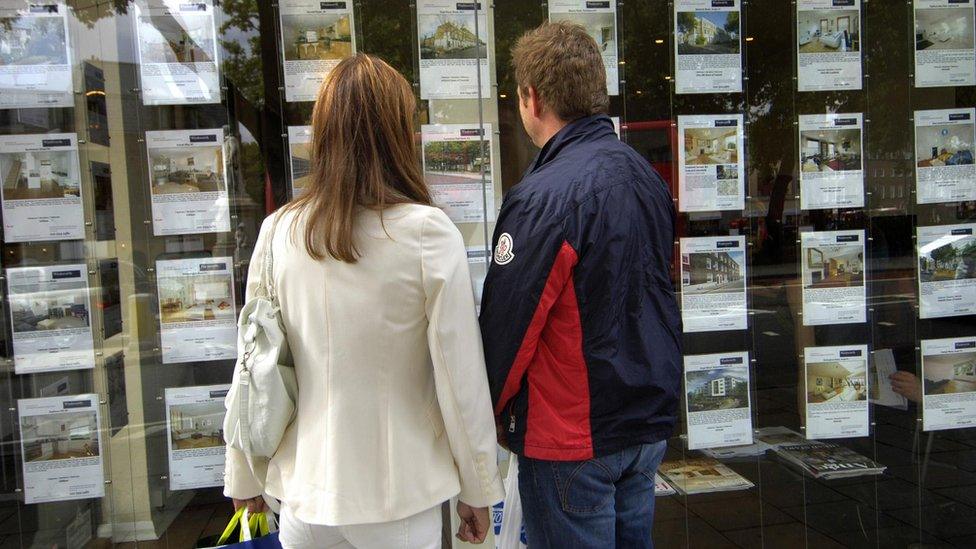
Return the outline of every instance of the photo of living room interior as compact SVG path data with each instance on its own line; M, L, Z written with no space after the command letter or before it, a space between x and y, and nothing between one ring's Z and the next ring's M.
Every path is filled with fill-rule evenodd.
M209 192L226 191L224 167L222 147L218 145L195 147L183 149L169 148L151 149L150 163L153 177L152 194L163 194Z
M855 171L862 169L861 146L861 131L857 129L829 129L823 130L801 131L800 142L802 171L809 172Z
M971 7L917 9L915 15L915 30L916 50L957 50L974 49L974 19L972 6Z
M175 405L170 407L170 433L173 450L181 450L215 447L224 445L222 425L225 413L225 408L223 402L211 402Z
M867 396L866 375L866 362L862 360L841 361L834 361L816 362L807 364L806 369L807 401L811 403L840 402L866 400Z
M159 281L159 301L161 320L163 324L220 320L233 320L236 314L232 290L232 280L230 274L220 274L216 275L196 275L180 277L168 277Z
M722 127L718 128L685 128L684 138L685 164L690 165L723 164L733 164L738 162L737 139L737 129L733 127Z
M801 11L797 15L799 52L803 54L808 53L845 52L857 52L860 48L860 37L859 32L860 26L858 9L852 10L823 10Z
M918 167L932 167L962 165L972 165L974 161L973 140L975 126L971 123L918 127L916 131L916 151Z
M24 446L24 459L28 462L48 461L99 456L99 451L97 418L94 411L81 411L60 413L37 416L26 416L21 418L21 434Z
M863 253L851 247L843 246L823 246L807 248L804 258L805 262L802 276L803 287L808 289L825 288L837 288L859 286L863 286Z
M80 183L76 153L72 151L26 151L28 152L0 154L0 175L3 179L3 200L32 200L49 198L80 197Z
M352 55L353 51L351 22L348 13L333 13L329 14L286 14L281 17L285 61L314 60L339 60Z
M924 393L928 395L963 393L976 391L976 352L961 353L945 355L925 356L923 365Z
M71 292L62 292L50 294L28 294L9 297L13 330L16 333L83 328L89 326L89 315L86 292L82 290Z

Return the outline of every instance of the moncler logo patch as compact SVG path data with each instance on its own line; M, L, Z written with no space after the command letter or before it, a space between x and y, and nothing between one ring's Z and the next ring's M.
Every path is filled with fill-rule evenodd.
M494 253L494 262L499 265L505 265L509 263L514 259L515 255L513 251L514 245L511 235L507 233L500 234Z

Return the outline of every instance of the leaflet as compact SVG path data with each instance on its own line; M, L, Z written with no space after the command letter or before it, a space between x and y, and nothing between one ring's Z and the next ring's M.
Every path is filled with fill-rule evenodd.
M101 452L99 398L96 393L68 396L17 400L24 474L24 503L29 504L104 497L104 476Z
M976 200L976 166L974 162L974 142L976 138L976 109L972 108L915 111L916 171L917 200L919 204Z
M744 210L744 168L742 156L744 138L743 131L743 115L739 114L678 116L678 141L684 145L679 148L679 211L686 212L732 210Z
M974 48L974 0L914 0L915 56L915 87L964 86L976 85L976 48Z
M8 297L12 328L15 372L19 374L94 368L95 358L90 313L91 307L87 271L85 264L21 267L7 269Z
M218 55L213 0L197 0L190 2L179 0L143 0L135 5L141 92L144 105L165 105L219 103L221 99L218 65Z
M488 25L484 1L432 0L417 0L417 14L421 99L485 99L491 97L487 43Z
M36 241L79 240L84 238L85 230L77 136L74 132L49 134L17 135L0 136L0 175L3 179L2 190L2 206L4 226L4 241L8 243Z
M976 425L976 337L921 340L923 391L923 430L928 431L970 427Z
M455 223L483 222L486 218L486 205L488 221L494 221L494 189L492 181L491 143L493 134L491 124L445 124L441 125L423 125L421 129L424 176L432 192L434 202L445 211Z
M0 109L43 107L72 107L74 104L67 8L62 0L49 0L43 3L15 2L0 6Z
M861 36L861 0L797 0L797 30L798 48L797 59L799 91L857 90L862 89Z
M829 324L861 323L866 321L866 295L864 283L864 230L846 230L841 231L807 232L801 233L801 249L803 296L803 324L807 326Z
M934 318L976 314L976 223L938 226L917 227L919 299L919 318Z
M867 436L869 431L867 362L868 350L866 345L852 345L848 346L806 347L804 355L806 402L806 435L808 439L843 438Z
M279 0L278 4L280 17L285 97L287 102L315 101L321 84L329 72L342 60L356 53L353 13L353 1Z
M895 408L906 411L908 407L908 401L906 397L894 391L890 377L898 371L892 349L875 349L869 362L869 403Z
M228 257L165 260L156 261L158 298L161 332L161 344L163 363L176 363L230 359L236 357L236 306L233 275L233 259Z
M801 171L800 169L801 206L803 210L864 207L863 147L862 143L863 117L861 113L846 114L799 115Z
M619 95L618 51L617 46L616 2L605 0L601 1L583 0L549 0L548 9L549 21L565 21L578 24L584 27L589 35L595 40L601 51L606 71L607 89L609 95Z
M483 244L482 246L470 246L466 248L470 275L475 302L480 312L480 304L483 293L483 289L489 263L490 254Z
M194 130L146 131L146 142L148 151L154 235L160 236L184 234L223 232L230 230L229 208L224 149L224 133L222 129L201 129Z
M742 71L740 13L740 0L675 0L675 41L676 93L729 93L742 91Z
M726 353L701 355L686 355L684 359L684 373L686 393L686 418L689 450L753 444L749 385L749 356L747 352Z
M682 319L685 332L698 332L747 329L745 236L729 236L725 237L706 237L684 238L680 239L681 265L681 289Z
M289 126L287 130L288 136L291 177L290 181L292 196L299 196L309 183L311 171L310 151L311 137L311 126Z
M230 386L226 384L165 389L165 398L168 438L169 490L178 490L222 486L224 482L225 444L223 434L223 424L225 412L224 400Z

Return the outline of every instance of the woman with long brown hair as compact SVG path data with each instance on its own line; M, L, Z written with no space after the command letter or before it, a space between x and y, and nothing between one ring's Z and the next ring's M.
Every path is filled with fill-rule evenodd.
M488 507L504 497L496 465L495 430L464 244L456 228L442 211L432 206L430 193L423 180L414 141L415 100L409 84L399 73L377 57L360 54L340 62L321 87L312 117L311 182L302 195L263 222L246 282L248 300L265 281L261 267L266 247L273 246L274 260L270 280L277 295L298 381L297 415L267 468L249 466L246 456L228 446L225 492L239 506L262 510L264 494L281 501L281 543L285 548L312 547L405 548L440 547L440 503L458 495L459 539L480 543L488 531Z

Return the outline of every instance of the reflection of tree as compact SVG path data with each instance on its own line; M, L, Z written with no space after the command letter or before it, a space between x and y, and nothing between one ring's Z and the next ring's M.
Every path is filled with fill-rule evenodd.
M222 71L227 79L234 84L238 92L258 108L264 103L264 85L263 78L257 0L223 0L222 5L225 17L219 29L220 43L223 50Z
M456 172L469 171L476 171L479 167L481 155L481 141L438 141L426 144L424 151L427 170Z
M677 17L677 26L680 33L689 33L695 31L697 24L697 19L694 12L678 12Z

